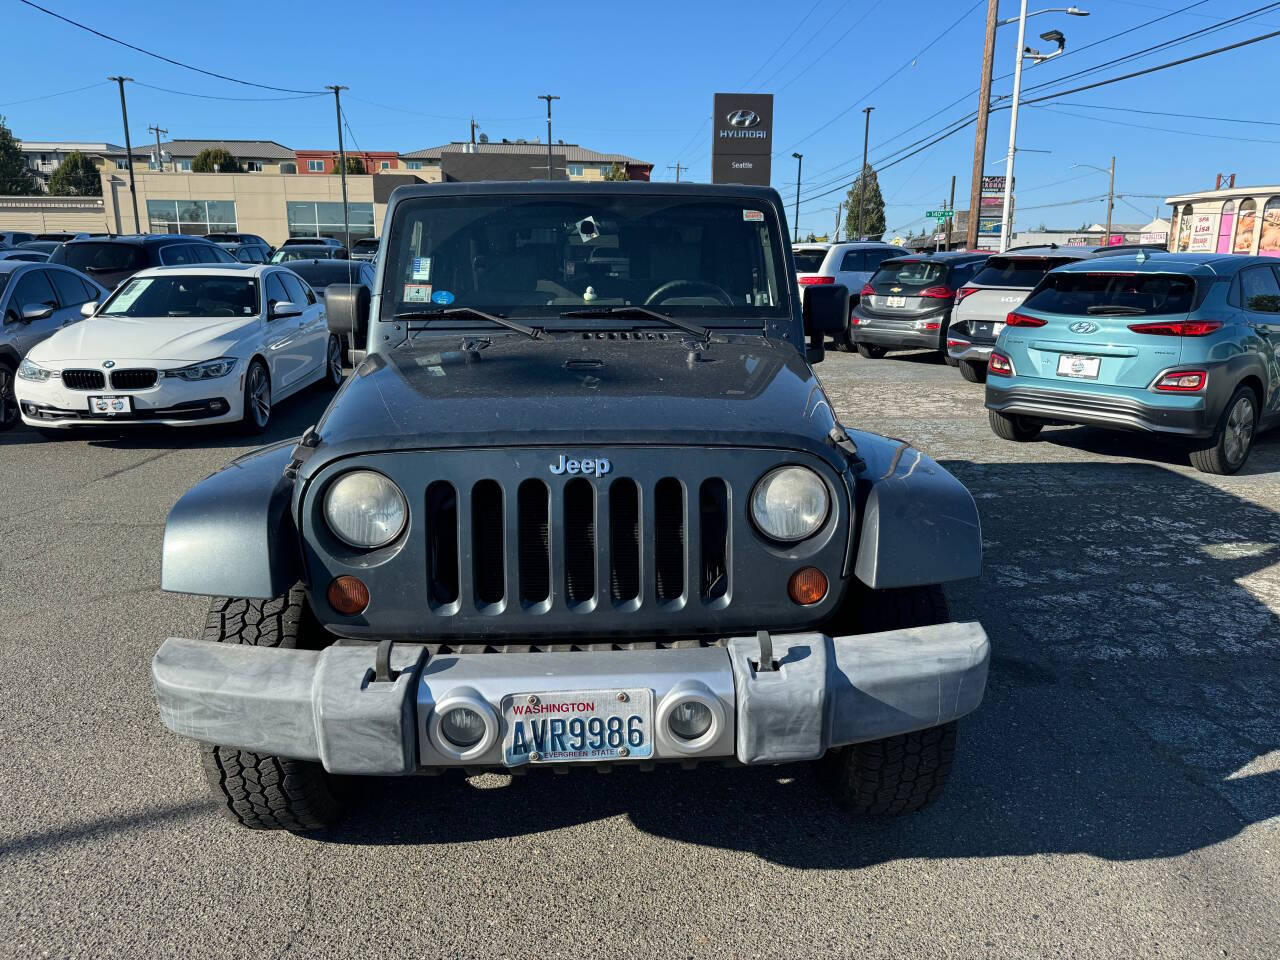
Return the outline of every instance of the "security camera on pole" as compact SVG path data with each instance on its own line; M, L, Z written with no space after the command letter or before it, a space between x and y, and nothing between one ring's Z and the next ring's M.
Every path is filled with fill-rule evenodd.
M1029 17L1059 12L1074 16L1089 16L1088 12L1074 7L1044 9L1027 14L1027 0L1021 0L1019 17L1002 20L998 26L1018 22L1018 37L1011 107L1010 131L1003 197L1002 220L999 242L999 251L1003 253L1008 249L1013 222L1011 197L1014 178L1014 162L1016 150L1016 134L1023 59L1030 59L1035 64L1043 63L1062 54L1065 48L1065 37L1059 30L1052 30L1040 35L1043 40L1057 43L1057 50L1047 55L1025 46L1026 21Z

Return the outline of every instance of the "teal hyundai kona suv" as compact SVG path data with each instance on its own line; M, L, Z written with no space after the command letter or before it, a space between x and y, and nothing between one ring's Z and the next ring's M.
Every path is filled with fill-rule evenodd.
M1009 314L989 360L985 402L993 431L1004 440L1027 441L1036 438L1044 425L1078 424L1180 437L1188 444L1192 464L1204 473L1231 474L1243 467L1257 433L1280 419L1280 262L1258 257L1209 254L1140 254L1074 262L1049 272L1022 304Z

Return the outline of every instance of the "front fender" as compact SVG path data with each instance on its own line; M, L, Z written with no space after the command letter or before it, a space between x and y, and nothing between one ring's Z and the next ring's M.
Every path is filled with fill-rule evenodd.
M863 505L854 571L859 580L874 589L933 584L978 577L981 570L982 552L980 522L975 502L966 488L933 460L906 443L898 442L887 459L866 449L870 487Z
M246 455L197 484L179 499L168 515L163 543L162 590L180 593L266 599L283 596L301 576L299 538L291 512L292 481L283 475L297 441L288 440Z

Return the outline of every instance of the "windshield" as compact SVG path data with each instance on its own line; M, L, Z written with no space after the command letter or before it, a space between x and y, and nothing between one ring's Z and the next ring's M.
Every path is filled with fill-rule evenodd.
M793 250L796 269L798 273L813 273L819 271L827 255L827 250L823 249L817 250L798 250Z
M998 256L990 258L971 282L975 285L1030 289L1035 287L1043 278L1048 271L1064 264L1074 262L1075 258L1019 257L1005 257Z
M560 319L566 311L638 306L686 317L700 324L759 327L764 319L788 315L783 253L776 216L769 204L732 198L630 195L449 197L408 200L396 206L395 221L386 241L383 316L455 306L472 308L511 317L549 319L576 329L599 324L580 318ZM627 325L656 322L628 315Z
M376 252L379 245L379 240L373 239L362 239L356 241L353 246L353 250L357 252L364 253Z
M1190 276L1170 274L1076 273L1047 274L1042 284L1024 303L1024 307L1040 311L1074 316L1101 312L1108 308L1143 314L1188 314L1193 307L1196 291L1195 281Z
M946 264L934 262L913 261L891 261L883 263L871 281L876 284L893 284L904 287L923 287L939 283L945 278L947 271Z
M98 314L103 316L228 318L255 316L259 311L258 285L256 279L215 276L170 276L135 277L122 286L107 302Z
M146 255L140 246L130 243L94 242L80 242L61 246L50 258L51 262L61 263L87 273L137 271L148 267Z

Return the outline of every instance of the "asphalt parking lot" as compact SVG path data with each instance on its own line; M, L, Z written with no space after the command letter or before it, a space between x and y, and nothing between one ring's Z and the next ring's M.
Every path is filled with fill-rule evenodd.
M873 361L831 352L819 370L844 423L909 439L960 476L978 500L986 549L984 578L947 588L954 618L982 620L995 648L986 702L962 727L956 772L942 802L918 815L886 820L848 820L801 768L530 776L365 781L361 812L330 833L311 837L246 832L222 817L207 794L192 746L160 728L151 699L148 664L162 637L198 633L206 603L158 591L165 514L182 491L248 447L236 436L154 432L51 443L24 429L0 436L0 731L0 955L20 957L849 956L1267 957L1280 956L1280 433L1263 439L1237 477L1198 475L1175 448L1080 428L1048 429L1036 444L1005 444L989 433L979 388L918 354ZM320 414L328 395L314 391L280 408L270 439L297 434Z

